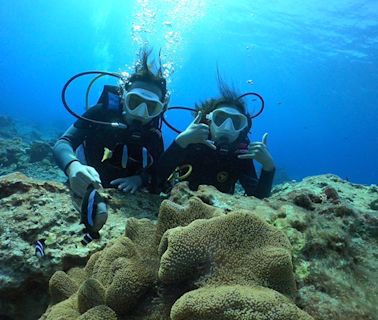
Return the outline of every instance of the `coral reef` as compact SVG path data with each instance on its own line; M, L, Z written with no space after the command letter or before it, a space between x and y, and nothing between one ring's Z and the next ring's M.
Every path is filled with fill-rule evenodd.
M375 185L365 186L349 183L332 174L307 178L299 183L288 183L276 186L272 196L259 203L252 199L225 195L205 186L194 192L176 190L175 198L180 198L180 192L185 200L192 196L199 196L211 205L228 210L232 208L251 208L267 221L286 233L293 247L293 262L299 291L295 300L298 305L317 319L374 319L378 311L374 297L378 296L378 289L369 283L377 281L378 257L377 243L378 235L378 212L373 208L378 195L378 189Z
M136 306L139 300L152 288L156 286L156 271L158 267L158 258L154 234L156 230L156 225L146 219L129 218L125 232L129 237L124 236L109 242L103 250L92 255L84 269L86 278L80 285L76 283L76 289L68 299L52 307L45 315L46 319L52 319L64 315L66 308L76 313L76 319L82 314L102 305L107 305L119 316L125 315ZM66 290L65 286L67 275L63 277L58 270L52 277L60 281L50 281L50 292L59 292L59 297L64 297ZM70 282L75 282L71 277Z
M171 284L194 278L196 286L218 286L232 284L269 287L289 296L295 295L295 284L292 272L291 255L291 246L285 235L248 211L237 211L210 219L198 219L187 226L170 229L164 234L159 246L160 264L158 277L163 283Z
M156 237L156 243L159 244L164 233L169 229L180 226L185 226L197 219L208 219L219 215L223 213L216 208L212 206L204 204L200 198L196 197L193 197L188 199L187 203L181 205L172 201L163 201L161 205L159 214L158 219Z
M114 190L109 190L103 193L110 205L108 222L101 233L103 238L99 241L93 241L88 247L83 247L80 242L83 235L83 226L79 224L79 214L74 207L67 187L60 183L46 182L31 179L20 173L16 173L0 177L0 317L11 316L15 319L36 319L46 308L48 303L46 294L49 280L56 270L67 270L76 266L84 266L91 254L103 248L109 239L117 238L124 233L126 218L131 216L155 218L161 201L159 197L140 193L134 196L123 195ZM52 291L52 299L57 302L67 298L85 278L82 271L71 269L68 275L75 280L70 281L63 275L62 271L51 279L52 283L63 277L64 289ZM45 239L46 246L45 251L46 255L39 259L34 255L35 251L34 245L37 239ZM33 305L32 312L28 309Z
M69 277L65 272L61 271L56 271L49 281L49 291L51 302L54 304L69 298L72 295L78 290L78 284Z
M221 286L214 288L203 288L192 291L185 294L178 300L172 308L171 314L171 318L175 320L195 319L200 320L235 319L242 320L258 319L265 320L292 320L296 319L305 320L311 320L313 318L295 306L289 299L275 291L264 287L234 286Z
M56 140L51 138L48 133L44 131L43 134L38 131L29 123L25 124L6 116L0 116L0 176L12 173L18 171L23 173L31 177L42 180L50 180L64 182L66 178L63 172L56 166L52 153L52 147Z
M8 116L0 115L0 138L5 139L11 139L15 138L18 134L15 121L10 117Z
M282 233L249 212L232 212L227 215L206 220L197 220L185 227L178 227L167 231L164 235L159 248L161 256L159 271L159 281L172 285L182 282L190 283L189 288L200 288L186 293L178 299L172 307L171 319L250 319L259 315L264 316L268 319L313 319L300 309L278 292L292 297L295 292L295 285L290 253L291 247L286 237ZM269 293L275 298L268 297Z
M29 161L33 163L35 162L44 161L42 160L53 162L53 160L52 147L47 143L43 141L34 141L27 152L29 155Z
M28 145L24 144L21 139L17 138L7 139L0 139L0 167L2 171L6 168L13 171L25 168L25 166L21 160L25 155L25 151Z
M212 187L202 186L194 193L183 182L174 188L170 199L163 202L149 194L139 193L133 196L120 195L115 189L104 193L110 204L109 220L102 232L104 238L85 247L80 246L81 231L66 186L33 180L19 174L0 178L0 206L1 264L0 317L8 316L12 319L34 319L46 309L41 319L123 319L142 320L173 319L266 319L375 319L378 311L375 300L378 290L373 284L377 281L377 265L378 213L375 206L378 196L378 187L352 184L332 175L310 177L299 183L286 183L276 187L271 197L263 200L239 195L232 196L218 192ZM38 259L34 256L33 240L45 237L47 245L45 257ZM48 290L50 294L49 306L46 311ZM30 314L32 304L36 313ZM30 287L39 288L31 292ZM14 228L16 222L20 227Z
M76 318L94 308L104 304L111 308L119 319L152 319L158 315L160 319L240 319L266 312L271 315L269 319L312 319L309 315L297 308L288 297L293 297L296 290L291 255L291 245L284 234L249 211L242 210L225 213L204 203L198 197L192 197L184 207L165 199L161 206L157 225L147 220L129 219L125 231L125 235L111 242L101 251L92 256L85 268L87 278L65 302L51 306L44 316L46 320L51 320L64 315L66 307L77 312ZM62 292L58 296L65 296L66 291L63 284L58 281L50 281L50 292ZM65 277L58 272L52 277L66 282ZM203 301L193 310L191 301ZM148 304L146 300L156 302ZM157 239L161 238L159 245Z

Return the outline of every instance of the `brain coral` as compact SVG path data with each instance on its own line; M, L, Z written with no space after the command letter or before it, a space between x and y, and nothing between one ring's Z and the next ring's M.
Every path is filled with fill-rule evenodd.
M66 275L61 271L54 274L50 282L50 289L54 302L60 301L70 293L78 292L66 300L53 307L47 318L56 320L59 316L69 312L75 320L81 313L83 317L87 312L94 313L93 309L105 304L109 307L118 315L124 315L132 308L149 288L153 287L156 280L156 271L158 267L157 248L154 244L155 238L156 225L145 219L140 220L131 218L128 222L125 233L130 237L124 236L108 244L104 250L93 255L88 262L84 272L87 278L83 283L75 285L73 277ZM83 273L78 276L76 271L75 275L81 282ZM69 283L69 288L65 290L65 283Z
M116 320L118 319L116 314L112 309L107 306L103 305L100 305L93 308L92 308L83 314L77 319L80 320Z
M295 290L295 285L291 259L291 245L283 233L249 212L243 211L237 211L232 213L207 220L203 219L195 221L185 227L178 227L168 230L164 235L160 243L159 252L161 256L158 278L164 283L170 284L194 279L197 287L206 285L217 286L228 284L237 284L254 286L259 285L271 288L287 295L292 295Z
M95 279L90 278L84 282L80 287L78 294L78 304L79 312L82 314L94 307L104 304L105 300L105 290L101 283Z
M220 210L204 203L197 197L193 197L184 205L180 205L171 201L167 200L163 201L160 207L156 235L156 239L157 243L159 243L165 231L172 228L179 226L185 226L197 219L209 219L215 216L221 215Z
M230 286L221 286L213 288L201 288L187 293L177 300L171 311L171 316L172 320L184 320L188 319L205 320L249 320L253 319L264 320L309 320L313 319L309 315L298 308L287 298L274 290L262 287Z
M285 235L249 211L239 210L225 214L194 197L184 206L178 205L166 200L162 204L157 225L146 219L128 219L125 235L109 243L105 249L91 256L85 268L81 271L77 270L66 275L61 272L56 274L50 282L50 292L54 294L54 300L59 303L52 307L46 319L120 319L161 319L237 319L304 320L312 319L291 303L289 297L296 291L291 260L291 246ZM73 294L69 298L63 301L69 294ZM70 285L65 289L65 283Z
M61 271L57 271L50 279L49 284L49 289L51 301L54 305L55 304L68 298L78 290L78 286L65 272Z

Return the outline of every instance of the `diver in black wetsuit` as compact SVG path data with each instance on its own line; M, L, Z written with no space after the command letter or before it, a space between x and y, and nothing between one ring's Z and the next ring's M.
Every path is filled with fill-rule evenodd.
M107 218L107 207L101 200L96 203L96 199L101 199L98 194L88 194L89 189L95 190L101 187L116 187L125 192L133 193L142 187L148 188L150 192L157 192L157 162L164 150L162 137L160 129L160 118L167 105L167 96L166 81L162 73L161 65L155 74L147 63L149 54L146 50L142 50L140 60L136 65L135 71L121 87L113 86L106 86L97 104L89 109L83 116L91 121L80 119L71 126L56 143L54 147L54 156L59 166L68 176L71 189L76 197L81 200L82 220L94 232L100 230ZM95 123L101 121L108 124L115 123L121 123L123 127L116 127ZM96 204L93 210L88 206Z
M248 196L254 195L258 198L264 198L270 195L275 169L273 160L266 146L267 134L263 137L262 142L250 142L247 136L251 128L252 121L246 110L246 106L241 100L237 98L237 94L230 89L219 79L221 98L217 99L211 99L196 107L197 112L196 117L186 130L178 135L175 140L162 156L158 169L160 181L160 185L169 190L176 176L178 180L187 180L191 189L196 190L199 185L212 185L224 193L234 193L235 184L238 180ZM253 161L257 161L262 164L262 171L258 179Z

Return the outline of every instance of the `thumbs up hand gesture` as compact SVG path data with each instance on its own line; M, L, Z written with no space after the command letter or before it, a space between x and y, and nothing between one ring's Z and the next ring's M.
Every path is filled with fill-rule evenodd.
M188 145L200 143L204 144L215 151L216 147L213 141L208 139L209 135L209 126L203 123L199 123L202 117L202 113L200 110L192 123L187 127L187 129L178 135L175 140L178 145L183 148L186 148Z
M261 142L251 142L248 147L248 149L245 153L238 155L239 160L240 159L253 159L257 161L262 164L264 170L267 171L272 171L274 168L274 162L271 155L268 150L267 147L267 141L268 133L264 133L263 137Z

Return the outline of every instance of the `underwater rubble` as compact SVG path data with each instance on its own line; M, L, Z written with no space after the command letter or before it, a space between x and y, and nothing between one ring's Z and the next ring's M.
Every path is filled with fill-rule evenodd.
M16 172L21 172L30 177L43 180L48 180L64 182L66 178L63 172L57 167L53 158L52 148L58 136L53 134L42 133L29 124L25 126L10 117L6 116L0 115L0 176Z
M287 183L276 186L271 197L264 200L238 195L224 194L209 186L202 186L195 192L188 189L186 183L180 183L173 189L169 199L163 200L159 197L140 192L135 195L126 195L113 190L104 190L103 194L109 203L109 220L101 232L102 238L85 246L81 246L82 229L68 190L64 184L33 179L18 172L0 178L0 318L17 319L172 319L356 319L375 319L377 313L378 241L378 187L353 184L332 175L309 177L298 183ZM35 257L34 244L39 238L45 241L45 257Z

